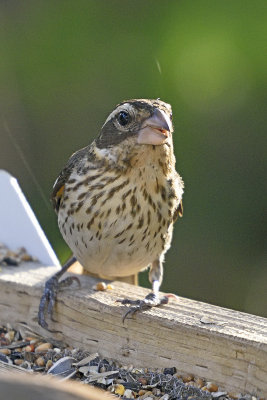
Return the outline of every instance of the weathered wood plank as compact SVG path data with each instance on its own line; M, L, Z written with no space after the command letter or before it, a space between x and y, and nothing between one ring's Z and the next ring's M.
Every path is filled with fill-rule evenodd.
M19 373L26 374L31 373L33 372L29 370L25 370L25 369L20 367L13 364L11 365L0 360L0 376L5 373L8 374L15 373Z
M7 374L0 373L0 385L1 389L0 398L4 400L13 400L15 399L24 400L34 399L43 400L114 400L116 396L113 396L109 393L98 389L88 385L82 385L77 382L71 381L63 382L52 377L26 373L25 370L22 374L12 373Z
M61 340L74 346L97 352L104 357L113 358L125 364L133 364L137 366L162 367L176 366L181 373L191 373L216 382L224 389L254 393L261 396L267 396L267 319L179 297L178 300L171 300L169 304L137 315L122 323L122 316L127 308L116 303L116 299L126 297L134 299L142 298L148 293L147 289L120 282L113 282L114 289L104 292L95 292L92 288L97 279L87 276L81 276L82 288L73 287L59 293L55 316L57 323L50 323L50 327L63 333L52 334L39 327L37 323L37 313L42 288L45 280L55 271L57 267L43 267L30 265L12 269L4 268L0 275L0 314L2 322L17 323L21 321L25 322L32 328L46 337Z

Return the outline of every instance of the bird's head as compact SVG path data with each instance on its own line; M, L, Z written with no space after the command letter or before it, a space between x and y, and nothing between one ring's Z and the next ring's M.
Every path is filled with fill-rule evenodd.
M172 110L170 105L160 100L135 99L126 101L125 101L116 106L115 110L109 115L103 126L99 135L96 140L96 146L100 149L108 148L117 145L130 138L132 143L136 145L162 145L172 142L172 136L173 129L172 118Z

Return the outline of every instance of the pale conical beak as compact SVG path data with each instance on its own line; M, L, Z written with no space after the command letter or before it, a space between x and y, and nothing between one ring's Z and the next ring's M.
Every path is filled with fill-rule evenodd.
M170 119L164 111L156 109L151 117L144 121L138 134L137 142L140 144L145 144L160 145L166 142L170 135L172 125Z

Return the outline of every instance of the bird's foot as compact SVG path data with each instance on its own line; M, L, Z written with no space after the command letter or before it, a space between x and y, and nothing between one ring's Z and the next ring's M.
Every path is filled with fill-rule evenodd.
M124 315L123 318L123 324L127 317L129 317L133 315L137 312L142 312L150 309L153 307L159 306L165 304L169 303L169 297L172 297L172 295L167 295L160 298L160 297L155 294L155 293L151 292L142 300L132 300L128 299L116 300L119 302L124 305L129 305L131 306Z
M59 277L62 275L57 273L48 280L45 284L45 288L39 304L38 321L39 325L45 329L49 331L54 333L60 331L52 330L48 329L48 325L45 318L45 312L47 309L47 313L50 319L55 322L55 320L53 317L53 311L58 291L64 288L69 287L75 280L81 287L80 281L77 277L73 276L68 277L59 282Z

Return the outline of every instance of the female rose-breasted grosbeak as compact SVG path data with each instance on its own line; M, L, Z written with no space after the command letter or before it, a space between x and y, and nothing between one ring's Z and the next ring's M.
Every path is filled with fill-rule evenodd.
M159 298L158 293L163 275L163 264L164 255L169 248L171 243L174 222L182 212L183 181L175 169L175 160L172 136L173 130L171 105L159 100L136 99L121 102L107 118L97 138L88 146L74 153L68 161L55 183L52 195L53 206L58 215L59 228L65 240L73 252L74 256L87 271L108 279L132 275L150 266L149 276L153 292L143 300L133 301L125 299L121 303L133 305L127 314L168 302L168 297ZM40 303L39 322L43 327L47 327L44 315L45 306L48 302L48 311L51 315L57 289L63 286L69 285L74 278L68 278L60 282L57 280L70 265L70 262L48 281Z

